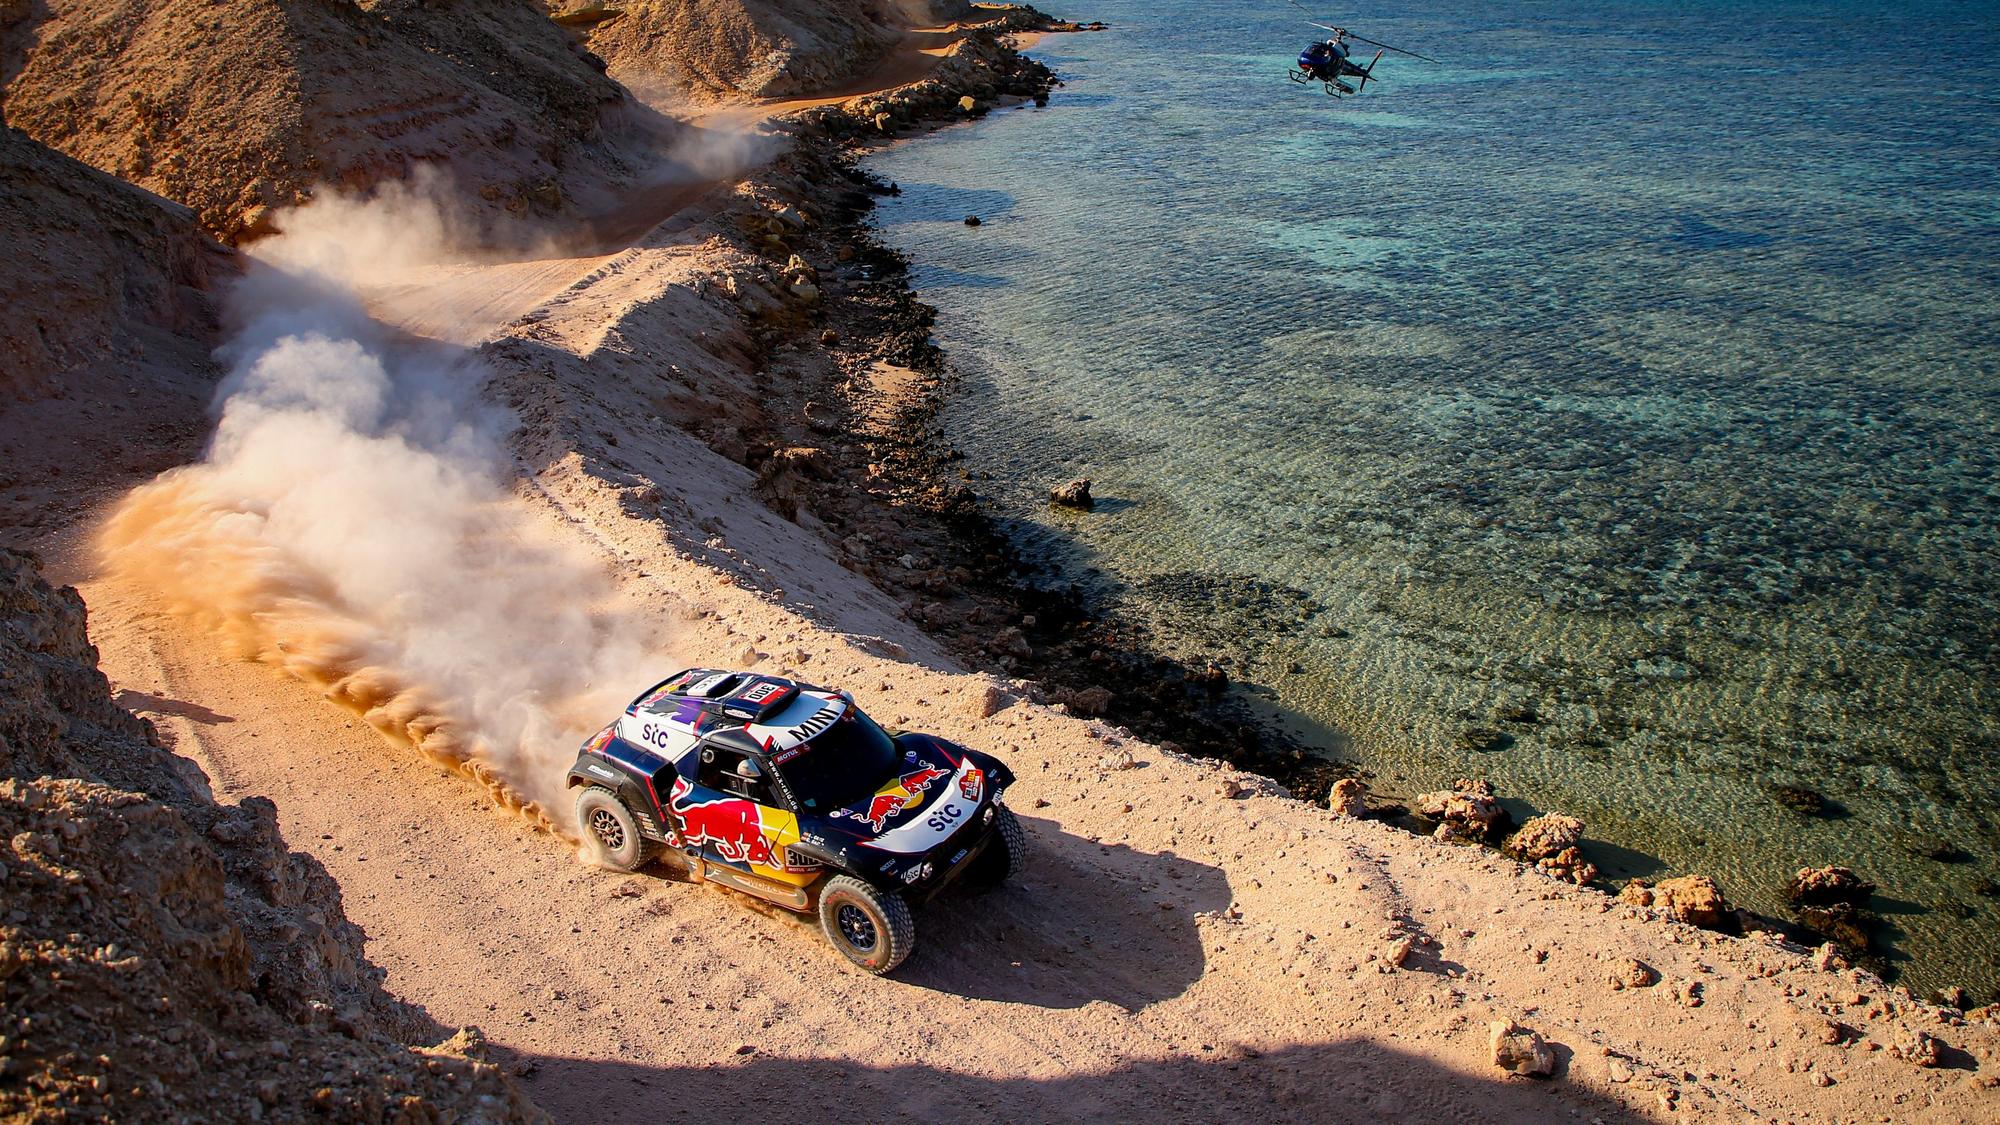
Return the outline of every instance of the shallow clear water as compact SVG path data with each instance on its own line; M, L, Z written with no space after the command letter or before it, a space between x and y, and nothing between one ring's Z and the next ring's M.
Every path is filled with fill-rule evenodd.
M905 144L870 160L905 191L881 211L889 240L908 251L964 385L947 426L1022 541L1202 652L1233 652L1279 708L1331 754L1360 761L1400 791L1480 775L1531 806L1581 815L1612 870L1710 872L1736 901L1777 913L1783 878L1802 863L1849 862L1873 879L1913 987L1962 981L1988 1000L1999 979L1990 880L2000 882L2000 583L2000 16L1989 5L1547 4L1506 12L1454 1L1345 14L1366 34L1446 59L1438 67L1389 56L1365 98L1336 102L1283 76L1312 31L1287 7L1105 1L1065 14L1114 22L1113 32L1048 38L1037 53L1069 81L1050 103ZM1326 608L1305 620L1215 601L1250 576L1302 591ZM1046 488L1076 474L1113 502L1084 517L1049 512ZM1779 805L1773 786L1809 786L1846 814L1807 818ZM1463 747L1469 727L1502 728L1515 741L1497 752ZM1538 722L1495 717L1526 703Z

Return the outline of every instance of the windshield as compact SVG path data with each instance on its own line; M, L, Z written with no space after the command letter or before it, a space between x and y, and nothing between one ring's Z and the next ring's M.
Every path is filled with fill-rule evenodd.
M824 813L859 802L892 777L898 765L898 751L893 741L876 723L851 704L836 723L803 745L799 756L778 767L802 810Z

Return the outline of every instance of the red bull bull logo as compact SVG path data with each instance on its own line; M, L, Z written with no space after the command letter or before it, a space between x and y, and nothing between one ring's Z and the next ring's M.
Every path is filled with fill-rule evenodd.
M925 766L901 776L895 784L875 794L860 819L867 821L874 832L881 833L888 821L904 808L919 802L922 794L936 781L947 776L949 771L935 766Z
M670 809L680 821L680 832L686 846L713 845L718 855L730 861L774 865L773 852L769 841L764 834L759 807L755 802L740 798L726 798L685 806L676 803L693 788L684 778L675 778L669 802Z

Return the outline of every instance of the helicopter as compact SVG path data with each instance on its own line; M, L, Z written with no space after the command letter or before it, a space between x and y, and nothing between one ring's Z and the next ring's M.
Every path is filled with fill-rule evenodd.
M1297 67L1289 69L1288 75L1293 82L1301 84L1321 82L1326 94L1338 98L1356 94L1364 90L1383 54L1391 51L1430 62L1437 60L1355 34L1345 29L1309 21L1313 26L1333 33L1330 39L1310 43L1300 54ZM1360 65L1353 61L1350 40L1379 47L1366 66ZM1359 85L1351 85L1341 79L1358 76ZM1311 11L1292 0L1294 6L1311 15Z

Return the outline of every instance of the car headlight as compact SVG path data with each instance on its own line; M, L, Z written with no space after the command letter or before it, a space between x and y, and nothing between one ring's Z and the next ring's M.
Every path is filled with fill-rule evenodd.
M913 884L928 877L933 871L932 865L928 860L903 871L901 878L907 884Z

